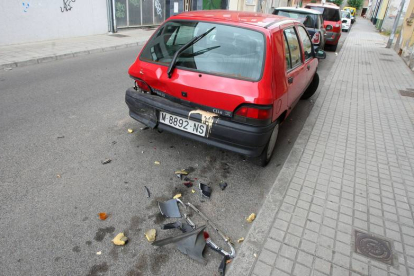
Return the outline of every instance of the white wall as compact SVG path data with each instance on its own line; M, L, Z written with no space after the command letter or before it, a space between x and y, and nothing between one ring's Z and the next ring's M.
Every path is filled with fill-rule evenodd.
M106 33L108 31L107 10L106 0L4 0L0 0L0 45L5 45L46 40ZM72 8L67 11L65 9L61 10L64 6L64 2L67 2Z

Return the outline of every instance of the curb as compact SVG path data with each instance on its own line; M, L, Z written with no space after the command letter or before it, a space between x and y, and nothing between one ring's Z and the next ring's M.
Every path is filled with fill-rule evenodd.
M0 64L0 70L5 70L6 68L10 68L23 67L29 65L45 63L52 61L72 58L96 53L105 52L121 49L138 46L142 46L146 43L146 39L145 41L130 43L113 46L104 47L87 50L60 54L56 55L52 55L39 58L31 59L23 61L9 63L7 64Z
M319 95L291 151L283 167L267 195L254 223L250 229L245 240L236 257L229 268L227 275L233 276L244 275L251 275L255 264L273 224L281 204L290 184L290 182L295 172L305 148L308 140L315 125L323 104L327 95L330 85L327 81L319 90ZM340 58L337 58L334 63L326 79L330 79L330 76L334 75L339 64ZM347 44L345 40L343 47Z

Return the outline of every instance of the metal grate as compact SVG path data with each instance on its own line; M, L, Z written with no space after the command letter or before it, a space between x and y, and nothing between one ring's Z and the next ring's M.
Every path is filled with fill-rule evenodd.
M354 233L355 248L355 252L372 259L385 263L389 265L393 265L393 256L392 245L391 241L387 240L388 239L383 238L359 231L360 230L355 230Z
M405 90L399 90L400 94L403 96L409 97L413 97L414 99L414 89L407 88L409 89Z

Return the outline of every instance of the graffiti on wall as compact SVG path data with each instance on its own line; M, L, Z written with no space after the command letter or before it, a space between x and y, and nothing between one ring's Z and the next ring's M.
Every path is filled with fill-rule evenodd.
M30 4L28 3L22 2L22 3L24 10L22 11L27 12L27 10L30 6Z
M62 14L65 11L70 11L72 8L71 3L77 1L75 0L63 0L63 7L60 7Z
M155 0L154 3L154 5L156 9L156 13L162 18L162 9L161 4L159 0Z

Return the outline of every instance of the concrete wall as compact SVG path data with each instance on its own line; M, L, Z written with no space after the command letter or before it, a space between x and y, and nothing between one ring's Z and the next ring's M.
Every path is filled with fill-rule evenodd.
M106 0L21 0L0 0L0 45L6 45L29 42L90 35L106 33L108 31L107 10Z
M404 18L401 32L398 38L398 41L395 49L401 56L408 66L414 71L414 0L411 0L409 3L406 14Z
M396 17L401 3L401 0L390 0L388 6L388 8L384 17L383 22L381 27L381 31L386 32L391 32ZM403 22L403 19L406 13L409 2L410 1L406 0L405 3L398 26L401 27Z

